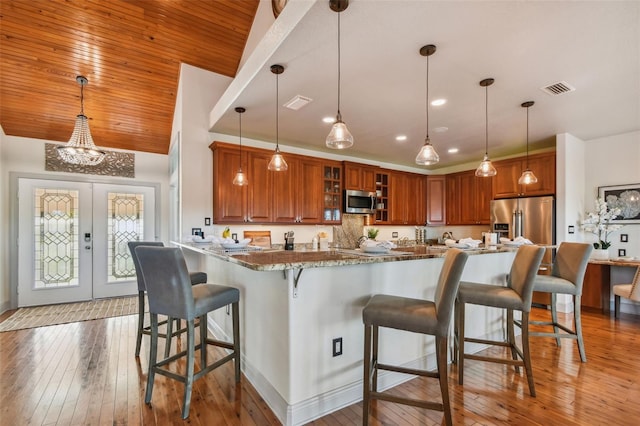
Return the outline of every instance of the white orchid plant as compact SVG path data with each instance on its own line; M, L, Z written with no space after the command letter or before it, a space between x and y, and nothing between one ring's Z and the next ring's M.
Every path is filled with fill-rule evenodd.
M586 219L581 223L584 230L597 235L598 241L593 243L594 249L608 249L611 245L611 241L609 241L609 235L623 227L623 225L613 224L610 222L621 214L621 209L616 207L614 208L608 208L606 201L602 198L598 198L595 202L596 212L586 212Z

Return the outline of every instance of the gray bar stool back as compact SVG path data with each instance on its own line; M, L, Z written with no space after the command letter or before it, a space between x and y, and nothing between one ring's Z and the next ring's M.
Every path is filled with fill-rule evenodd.
M460 280L468 254L456 249L448 249L439 277L433 301L429 301L388 295L374 295L363 309L364 335L364 382L363 405L363 425L368 425L370 400L376 399L425 408L444 412L444 418L447 425L452 424L447 377L447 343L454 302ZM378 343L379 327L383 327L435 336L437 365L437 372L426 371L378 363ZM377 391L377 382L378 370L384 370L428 377L438 378L442 396L442 403L400 397Z
M162 242L150 241L129 241L128 246L134 265L137 280L139 305L138 310L138 321L136 343L135 356L139 357L143 333L144 334L150 335L150 326L144 326L146 285L140 267L138 258L134 248L141 246L165 247ZM165 351L165 357L168 357L170 350L172 336L180 335L184 330L177 327L176 332L172 331L172 320L163 320L158 325L167 325L167 333L159 333L159 337L166 338ZM189 273L190 279L192 285L199 284L207 282L207 274L204 272L193 272Z
M145 401L148 405L151 401L155 374L160 374L185 383L182 416L184 420L189 416L189 412L193 382L224 363L233 360L235 364L235 379L237 384L240 380L239 292L237 288L211 284L200 284L192 286L182 252L177 248L140 246L135 249L146 284L151 318L151 351ZM158 324L158 315L165 315L172 318L184 319L187 323L187 350L157 362ZM207 338L207 313L232 304L233 332L233 343ZM207 364L207 344L231 350L229 354L211 364ZM163 366L186 356L186 371L184 375L178 375ZM195 318L200 318L200 343L195 346ZM198 372L194 373L195 353L199 348L201 366Z
M584 243L562 242L559 247L553 265L551 275L538 275L535 279L533 291L551 293L551 321L531 321L530 324L542 326L553 326L553 332L529 332L530 336L552 337L556 339L557 346L561 346L560 338L568 338L577 340L580 357L582 362L587 362L582 333L581 320L581 298L584 278L590 254L593 248L591 244ZM567 294L572 296L574 308L574 330L569 328L558 321L556 304L557 300L557 294ZM517 326L524 327L522 323L516 321Z
M460 282L455 308L455 315L454 362L458 364L458 384L463 385L464 360L469 359L514 365L516 372L519 372L519 366L524 366L531 396L535 396L535 389L531 365L527 324L530 312L534 281L546 249L533 245L526 245L519 248L517 252L507 279L507 286L466 282ZM465 337L464 333L465 323L465 307L467 303L505 309L507 313L507 341L499 341ZM490 345L509 347L511 351L511 359L470 354L465 354L464 349L465 342L469 342ZM514 311L521 311L523 328L522 335L522 350L516 345L514 329Z

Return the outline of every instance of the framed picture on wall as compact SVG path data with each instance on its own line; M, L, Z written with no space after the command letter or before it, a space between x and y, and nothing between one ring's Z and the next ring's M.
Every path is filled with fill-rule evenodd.
M606 201L609 208L620 208L621 214L611 223L627 224L636 223L640 223L640 183L634 184L611 186L602 186L598 188L598 196L602 198Z

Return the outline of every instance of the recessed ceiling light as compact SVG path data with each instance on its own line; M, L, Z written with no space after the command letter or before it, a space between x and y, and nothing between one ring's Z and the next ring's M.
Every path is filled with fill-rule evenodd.
M451 148L446 152L451 153L458 153L459 151L459 149L457 148Z
M444 126L442 127L438 127L433 129L434 132L437 133L442 133L448 131L448 127L444 127Z
M331 117L327 116L329 117L325 117L321 120L325 123L332 124L335 122L335 117Z
M395 137L396 141L405 141L407 140L407 136L405 135L399 135Z
M433 106L439 106L443 105L447 102L446 99L437 99L431 102L432 107Z

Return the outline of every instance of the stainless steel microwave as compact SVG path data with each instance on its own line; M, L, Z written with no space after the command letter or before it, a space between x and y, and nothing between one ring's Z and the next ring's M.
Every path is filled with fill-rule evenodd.
M371 192L352 190L344 190L344 213L361 214L375 214L376 192Z

